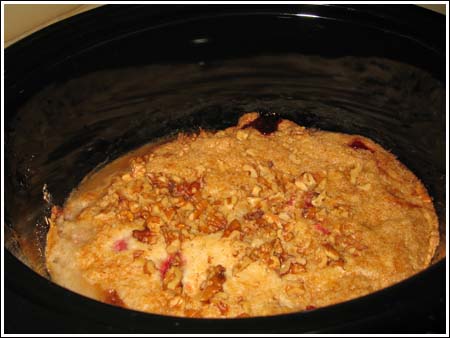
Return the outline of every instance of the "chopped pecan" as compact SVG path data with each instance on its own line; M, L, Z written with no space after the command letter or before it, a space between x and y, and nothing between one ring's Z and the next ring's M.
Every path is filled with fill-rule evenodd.
M175 214L175 209L173 208L165 208L167 209L163 209L163 212L169 222L174 216Z
M311 219L315 219L316 217L316 208L314 207L309 208L303 209L303 211L302 213L304 218Z
M182 297L178 296L177 296L175 297L174 297L170 300L168 305L172 308L178 307L182 305L184 303L184 299Z
M253 166L246 164L244 164L242 168L243 168L243 170L249 173L250 177L255 178L259 177L258 176L257 172L253 167Z
M146 274L150 275L154 274L157 270L157 269L153 261L151 260L146 260L143 266L143 272Z
M252 195L256 197L259 196L259 195L262 190L262 188L260 186L256 185L253 188L251 194L252 192Z
M229 209L233 209L237 201L237 197L235 196L230 196L225 199L225 206Z
M335 260L328 262L329 267L330 266L335 266L344 267L345 263L345 260L341 258L337 259L339 260Z
M222 237L229 237L232 232L235 231L241 231L242 228L241 225L238 220L234 219L225 229Z
M296 274L307 271L306 270L306 263L304 264L302 264L298 262L292 262L290 266L289 273Z
M303 172L302 179L303 183L309 188L311 188L315 186L316 185L316 181L314 177L311 173L305 172L304 174Z
M140 157L135 157L130 161L131 163L131 167L132 177L143 177L146 171L144 158Z
M285 251L280 240L277 237L276 239L266 242L262 244L258 247L253 249L249 248L246 252L246 254L233 268L233 275L245 269L248 265L254 261L261 260L270 268L278 272L279 272L281 268L285 269L289 269L289 267L283 266L283 263L287 262L288 256Z
M280 240L277 237L272 243L273 246L272 247L273 253L278 256L280 256L284 253L284 249Z
M176 240L180 240L181 238L179 229L174 229L170 228L167 226L161 226L161 228L160 229L163 235L165 242L167 246L169 245Z
M156 243L157 238L156 236L150 229L146 228L142 230L133 230L132 235L132 237L139 241L140 242L148 244L152 244Z
M134 216L133 213L128 210L123 210L119 212L118 218L121 220L132 222L134 220Z
M201 187L201 182L199 180L189 183L190 182L185 182L179 183L171 182L168 187L169 188L169 192L175 197L179 197L180 196L187 200L191 199L196 193L200 191Z
M223 285L226 280L225 272L225 268L220 265L208 268L207 275L207 279L201 284L200 288L201 292L200 299L203 302L209 302L212 297L219 292L223 291Z
M247 197L247 200L251 207L259 207L261 203L262 199L263 198L257 197Z
M153 187L158 188L165 188L169 187L169 181L166 177L161 174L158 175L154 173L147 173L146 176L150 181Z
M138 213L141 209L141 205L140 207L139 203L135 202L130 202L129 205L129 210L133 213Z
M284 241L289 242L293 240L295 236L292 232L287 232L283 237Z
M222 230L226 227L227 223L226 219L223 215L219 214L215 214L209 216L206 221L206 224L201 224L198 229L202 232L207 233L214 233L218 231Z
M179 266L174 266L172 265L167 271L164 276L163 281L163 289L166 289L174 291L181 288L182 286L182 282L183 272Z
M326 256L332 260L336 261L340 259L340 257L339 253L331 244L327 243L322 245L324 248Z
M278 272L280 276L282 276L288 274L298 274L298 273L306 271L305 265L306 265L306 262L302 262L305 264L302 264L299 262L294 260L294 257L290 256L282 260L283 261Z
M282 220L287 221L291 220L291 218L289 214L285 212L280 212L282 213L279 213L278 217Z
M208 208L209 204L209 202L208 201L204 199L201 199L197 201L194 206L196 210L197 210L201 213L199 214L200 216L202 212Z
M320 207L323 203L326 198L326 194L324 191L317 196L312 199L311 204L316 207Z
M197 199L194 204L193 206L195 209L196 210L192 212L189 217L190 220L195 220L199 219L201 215L202 215L209 205L208 201L203 199Z
M321 223L317 223L313 226L315 226L315 229L322 233L322 234L327 235L331 234L331 231L323 226Z
M263 211L259 209L253 212L250 212L244 215L244 219L247 220L255 220L259 219L264 215L264 211Z
M362 240L358 234L349 233L351 234L346 234L338 236L337 235L335 240L337 245L352 254L356 254L360 251L366 250L369 247L363 243Z
M178 251L177 253L168 256L162 263L159 270L160 270L161 278L164 279L169 269L173 266L180 266L184 263L183 262L181 255Z
M304 194L302 214L304 218L311 219L315 219L316 217L316 209L314 205L313 200L320 195L316 192L312 191L309 191Z
M317 192L309 191L304 194L303 207L305 209L313 207L312 200L319 195Z
M281 266L281 264L280 259L276 256L270 256L267 260L266 258L266 262L268 266L268 267L274 270L279 271Z
M145 220L148 220L149 216L150 218L150 213L147 211L141 211L135 216L141 218Z

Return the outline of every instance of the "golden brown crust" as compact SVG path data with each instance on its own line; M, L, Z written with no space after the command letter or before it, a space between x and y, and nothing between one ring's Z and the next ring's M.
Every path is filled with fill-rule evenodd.
M63 210L55 208L52 216L47 248L47 265L53 280L71 289L109 303L149 312L192 317L234 317L266 315L298 311L340 302L372 292L397 282L428 267L439 239L437 217L431 200L422 183L389 152L365 137L306 129L286 120L278 121L278 131L265 135L247 126L259 116L255 113L243 115L236 127L213 133L202 131L197 135L179 135L177 139L119 161L121 170L113 170L111 165L85 181L70 197Z

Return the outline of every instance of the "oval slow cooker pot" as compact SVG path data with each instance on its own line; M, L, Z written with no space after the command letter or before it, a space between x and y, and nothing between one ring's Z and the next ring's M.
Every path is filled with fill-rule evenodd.
M174 6L123 5L101 7L50 26L5 49L5 260L6 332L375 332L445 332L445 17L413 6L350 6L322 5L274 6ZM87 173L137 146L179 131L222 128L235 124L240 114L250 111L272 111L306 126L369 136L390 150L424 182L433 198L440 221L441 244L431 267L401 283L364 297L324 308L281 316L219 320L178 318L148 314L115 307L80 296L54 284L49 280L43 262L46 228L44 217L53 203L61 205L70 192ZM43 192L50 192L51 200L44 201Z

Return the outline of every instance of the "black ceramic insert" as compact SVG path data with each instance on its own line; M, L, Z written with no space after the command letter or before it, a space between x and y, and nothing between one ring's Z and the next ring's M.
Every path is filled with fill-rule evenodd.
M61 204L86 174L138 146L181 131L222 128L235 124L242 113L256 110L269 117L275 113L305 126L367 136L389 149L423 181L433 198L440 221L441 233L445 237L445 17L413 6L347 6L325 5L271 6L190 6L110 5L61 21L5 49L5 256L7 329L13 332L223 332L385 332L444 331L445 258L437 256L433 267L402 283L360 299L308 312L273 317L232 320L205 320L164 317L117 308L79 296L48 281L43 263L46 228L44 216L48 214L50 204L43 201L43 188L52 194L52 203ZM27 327L18 324L19 307L35 310L24 313L33 325Z

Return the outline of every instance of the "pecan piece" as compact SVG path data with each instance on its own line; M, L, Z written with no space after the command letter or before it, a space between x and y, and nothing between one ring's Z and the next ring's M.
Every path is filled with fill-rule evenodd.
M179 266L171 266L166 273L163 280L163 289L166 289L174 291L178 290L181 291L182 283L183 272Z
M222 315L226 315L227 314L229 310L229 306L225 303L221 301L220 301L214 305L216 305L216 306L219 310Z
M339 253L331 244L327 243L325 244L323 244L324 249L327 257L334 261L338 261L340 259L340 255Z
M241 225L238 220L234 219L225 229L222 237L229 237L233 231L241 231Z
M151 260L146 260L144 263L143 268L143 272L146 274L150 275L154 274L157 270L157 269L153 261Z
M259 219L264 215L264 211L263 211L259 209L253 212L250 212L244 215L244 219L247 220L255 220Z
M212 297L219 292L223 291L223 284L226 282L225 269L222 265L216 265L218 266L210 267L207 272L208 274L206 280L201 284L200 289L202 292L199 299L203 302L209 302Z
M147 173L146 176L150 181L153 187L158 188L165 188L169 187L169 183L166 177L161 174L159 174L160 176L155 175L157 174L151 173Z
M303 208L305 209L312 208L313 206L312 202L314 198L318 196L319 195L317 192L311 191L309 191L305 193L303 203Z
M225 217L223 215L219 214L216 214L209 216L206 221L206 224L199 225L199 229L201 232L210 234L224 229L227 225L227 221Z
M157 238L156 237L155 235L150 229L146 228L142 230L133 230L132 235L132 237L139 241L140 242L148 244L153 244L155 243Z
M173 266L181 266L183 262L181 255L178 251L177 253L168 256L162 263L160 267L160 270L161 278L164 279L169 269Z
M316 230L320 232L325 235L330 235L331 233L331 231L323 226L321 223L316 223L314 226Z
M162 226L160 229L161 233L162 232L166 245L168 246L173 242L177 240L181 240L180 230L178 228L176 229L171 229L167 226Z

